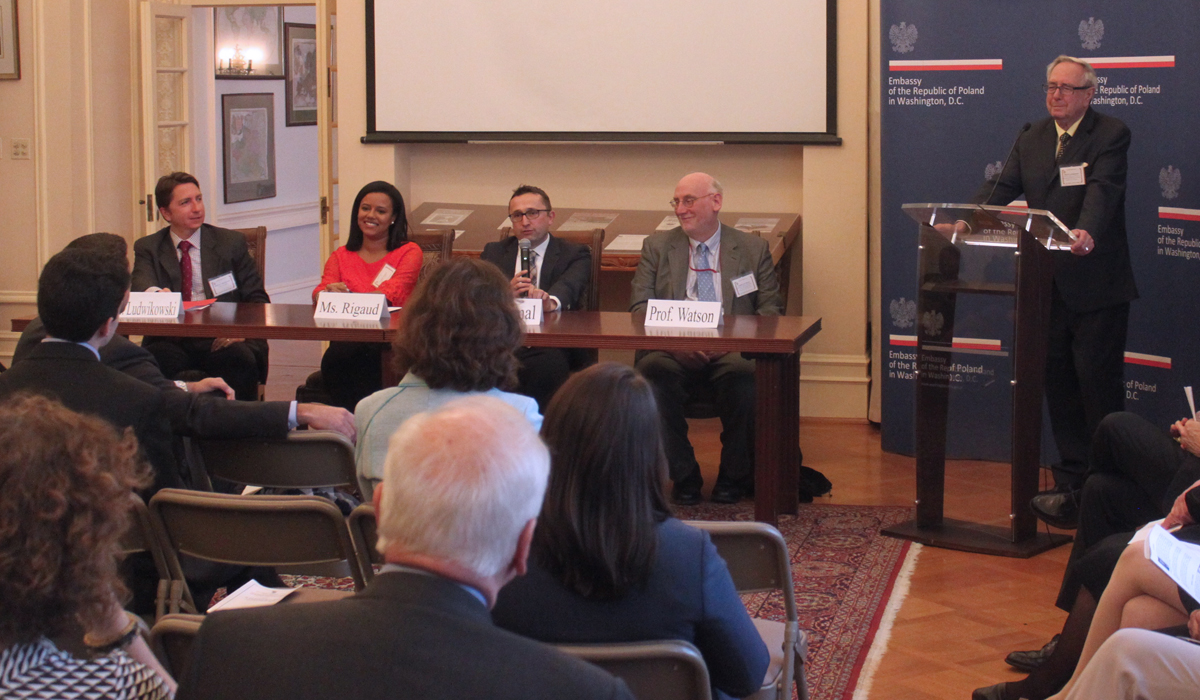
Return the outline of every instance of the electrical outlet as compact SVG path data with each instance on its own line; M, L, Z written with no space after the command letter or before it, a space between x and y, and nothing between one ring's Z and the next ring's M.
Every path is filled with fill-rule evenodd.
M30 159L30 139L26 138L13 138L11 141L11 159Z

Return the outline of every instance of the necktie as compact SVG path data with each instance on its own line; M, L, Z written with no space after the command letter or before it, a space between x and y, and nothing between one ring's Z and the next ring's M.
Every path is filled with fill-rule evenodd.
M1071 137L1070 133L1063 133L1059 138L1059 143L1055 158L1056 165L1061 159L1064 153L1067 144Z
M531 286L536 289L538 286L538 266L537 268L538 256L536 251L530 251L530 269L529 273Z
M717 301L714 283L713 274L710 267L708 250L705 244L701 243L697 246L696 259L697 291L698 301Z
M193 273L192 262L189 251L194 247L189 241L184 240L179 243L178 247L181 252L180 260L181 280L181 291L183 301L191 301L193 281Z

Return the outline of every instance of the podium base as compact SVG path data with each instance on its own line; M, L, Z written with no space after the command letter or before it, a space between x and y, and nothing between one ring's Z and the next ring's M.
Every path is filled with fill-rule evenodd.
M881 533L887 536L910 540L924 545L983 554L1021 558L1028 558L1072 541L1070 536L1038 533L1032 538L1019 542L1012 542L1010 529L951 519L945 519L941 525L927 528L919 528L915 520L882 529Z

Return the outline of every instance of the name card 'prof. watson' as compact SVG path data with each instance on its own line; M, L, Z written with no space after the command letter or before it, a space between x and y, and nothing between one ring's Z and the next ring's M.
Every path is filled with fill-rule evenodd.
M174 320L182 310L181 294L177 292L172 293L154 292L131 292L125 310L119 315L119 320L162 319Z
M366 294L321 292L318 297L313 319L342 319L365 320L380 320L389 314L386 296L382 294Z
M723 322L723 310L720 302L708 301L688 301L648 300L644 326L651 327L711 328L718 328Z

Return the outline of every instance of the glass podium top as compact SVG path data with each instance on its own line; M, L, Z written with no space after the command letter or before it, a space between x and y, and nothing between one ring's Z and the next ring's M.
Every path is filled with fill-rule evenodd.
M953 203L912 203L902 205L902 209L915 221L936 231L954 245L982 246L1016 248L1021 231L1027 232L1049 250L1068 250L1075 240L1069 229L1051 212L1023 207Z

